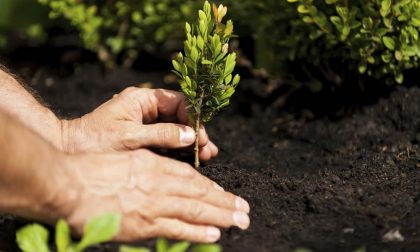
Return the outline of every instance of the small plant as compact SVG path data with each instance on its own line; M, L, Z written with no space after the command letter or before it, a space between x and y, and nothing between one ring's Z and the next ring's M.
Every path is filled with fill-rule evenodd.
M186 96L189 107L189 112L190 120L194 127L196 133L195 152L195 167L199 168L199 159L198 155L199 147L199 130L200 124L210 121L216 114L219 111L229 105L229 101L235 90L240 80L240 75L232 75L236 62L236 53L228 53L228 44L233 32L233 23L230 19L225 23L221 23L227 12L227 8L222 5L218 7L214 4L211 6L207 0L202 10L198 10L198 24L192 26L187 22L185 26L185 30L187 39L184 43L184 53L180 52L176 58L172 61L174 69L174 73L178 76L181 89Z
M63 220L59 220L56 225L55 240L58 252L82 252L87 248L94 245L109 241L118 233L121 216L117 214L104 214L93 218L84 226L84 235L79 243L73 243L71 239L70 230L68 224ZM19 248L25 252L49 252L48 243L48 230L44 227L35 223L26 226L17 231L16 238Z
M118 233L121 216L118 214L103 214L93 218L84 226L84 235L79 243L74 243L71 239L70 229L67 223L63 220L59 220L56 225L55 238L57 252L81 252L89 247L110 241ZM47 229L41 225L34 223L26 226L18 230L16 234L16 238L19 248L24 252L49 252L48 238L49 234ZM197 244L193 246L188 242L184 241L170 245L166 239L160 238L156 244L156 252L186 252L189 248L191 252L222 252L220 245L214 244ZM119 248L119 252L152 252L148 248L140 247L134 247L123 245Z
M157 240L156 245L156 252L184 252L188 251L193 252L222 252L222 249L220 245L214 244L198 244L193 246L188 242L184 241L176 243L170 245L166 239L162 238L161 238ZM121 246L119 250L119 252L150 252L152 251L146 248L140 248L125 246Z

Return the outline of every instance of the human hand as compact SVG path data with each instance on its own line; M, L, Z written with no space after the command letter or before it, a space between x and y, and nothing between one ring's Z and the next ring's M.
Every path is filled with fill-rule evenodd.
M195 140L195 134L193 129L187 125L188 121L185 99L182 93L159 89L144 89L129 87L90 113L78 119L68 121L62 120L62 135L64 151L69 153L114 151L133 150L145 147L180 148L192 145ZM203 126L199 132L200 144L200 159L206 161L217 155L218 149L215 144L210 141Z
M239 226L242 230L248 228L250 221L248 215L250 209L248 203L243 199L225 191L214 182L203 176L187 164L161 156L147 150L142 149L136 151L120 153L71 155L62 166L68 171L73 182L71 189L78 192L71 204L59 204L66 209L60 211L65 213L66 219L76 232L81 234L83 225L91 218L102 213L117 213L122 215L120 231L116 238L117 241L133 241L163 236L171 239L188 240L195 242L215 242L221 237L219 227ZM65 192L57 192L58 195L65 194L68 189L63 187Z

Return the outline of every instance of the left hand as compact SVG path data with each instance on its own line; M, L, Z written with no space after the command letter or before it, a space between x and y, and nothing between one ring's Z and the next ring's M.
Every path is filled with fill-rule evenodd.
M162 89L145 89L129 87L90 113L80 118L69 121L65 120L61 121L63 150L68 153L87 152L124 151L150 147L173 148L181 148L191 146L195 140L194 130L188 126L188 119L185 98L181 93ZM200 148L200 159L206 161L217 155L219 149L209 139L204 127L199 130Z

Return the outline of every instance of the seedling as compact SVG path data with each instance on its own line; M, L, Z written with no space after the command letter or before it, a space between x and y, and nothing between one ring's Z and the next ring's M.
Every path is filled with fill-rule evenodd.
M72 241L68 224L63 220L59 220L56 225L55 238L57 252L81 252L91 246L97 245L101 243L111 241L114 236L118 233L121 216L117 214L104 214L95 217L86 224L84 228L84 235L78 244ZM16 234L16 238L19 248L24 252L50 252L49 247L48 238L49 234L47 229L41 225L34 223L26 226L18 230ZM197 244L193 246L187 241L178 242L170 245L166 239L160 237L156 244L156 252L186 252L189 248L191 252L222 252L221 246L217 244ZM140 247L132 247L124 245L119 247L119 252L152 252L148 248Z
M118 233L121 216L117 214L104 214L93 218L84 226L84 235L79 243L73 243L71 239L69 225L63 220L59 220L56 225L56 230L55 239L58 252L82 252L88 247L109 241ZM44 227L35 223L26 226L17 231L16 238L19 248L25 252L49 252L48 243L48 230Z
M232 73L235 67L236 61L236 53L228 53L228 44L230 39L233 35L233 22L229 19L225 24L222 21L227 12L227 8L222 5L217 6L206 1L202 10L198 10L198 23L192 26L187 22L185 26L186 38L184 45L184 53L180 52L173 61L174 73L178 76L181 89L185 95L188 104L190 121L194 128L196 134L195 149L195 167L199 168L199 129L201 124L208 122L222 109L229 105L230 99L234 92L240 80L240 76L238 74L233 77Z

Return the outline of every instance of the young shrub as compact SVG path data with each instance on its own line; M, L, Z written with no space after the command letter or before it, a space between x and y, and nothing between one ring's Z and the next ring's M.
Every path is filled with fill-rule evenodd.
M229 101L235 90L240 80L240 75L233 76L233 72L236 62L236 53L228 53L228 44L233 32L233 22L229 19L225 24L222 21L227 12L227 8L222 5L217 6L206 1L202 10L199 10L197 24L192 26L187 22L185 26L185 30L187 39L184 43L184 52L179 54L173 61L174 73L178 76L181 89L186 96L189 107L189 114L191 122L194 126L196 134L195 151L195 167L199 168L199 160L198 156L199 146L199 135L198 133L200 124L208 122L222 109L229 105Z
M185 20L197 9L197 2L192 0L123 0L109 1L95 0L89 1L67 0L38 0L41 4L48 5L51 9L49 17L54 18L64 17L74 27L78 30L81 39L85 48L96 53L101 61L109 68L115 67L117 63L125 67L131 66L141 50L153 51L159 45L165 42L179 39L178 35L172 31L180 28Z

